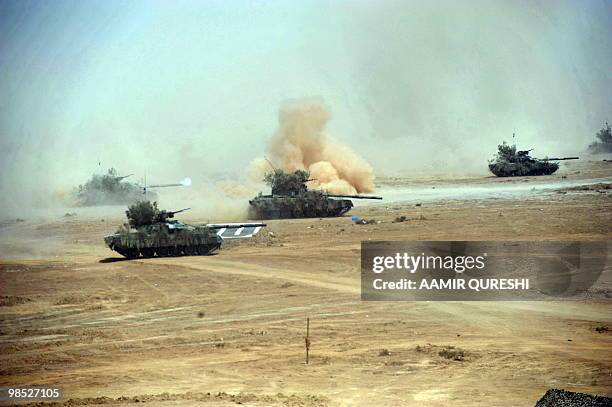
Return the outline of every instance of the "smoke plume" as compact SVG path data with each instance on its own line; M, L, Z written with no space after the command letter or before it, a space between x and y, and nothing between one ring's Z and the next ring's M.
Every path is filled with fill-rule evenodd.
M375 189L373 168L366 160L347 147L330 140L324 129L331 117L330 110L321 98L305 98L285 102L281 107L279 113L279 125L277 130L268 142L266 152L268 157L276 167L285 171L306 170L310 171L312 180L310 187L333 193L348 194L371 192ZM265 160L260 158L253 161L249 170L251 175L259 175L270 170Z

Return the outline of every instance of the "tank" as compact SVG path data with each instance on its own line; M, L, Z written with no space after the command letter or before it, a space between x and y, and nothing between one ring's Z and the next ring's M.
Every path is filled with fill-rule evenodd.
M511 146L505 143L499 145L497 155L489 163L489 170L495 175L499 177L526 176L531 176L550 175L557 171L559 167L558 161L579 159L579 157L545 158L541 159L533 158L528 153L534 149L517 151L515 144Z
M77 206L119 205L133 203L143 198L143 188L140 184L124 181L133 174L119 176L114 168L110 168L106 174L95 174L84 184L79 185L73 192L75 202ZM157 196L153 192L149 192L149 199L155 200Z
M219 249L226 238L245 238L254 236L266 225L261 223L235 223L192 225L182 223L172 219L176 214L191 209L187 208L176 211L158 210L156 202L140 201L130 206L126 212L128 221L113 234L107 236L103 239L109 248L127 258L179 256L188 255L208 255Z
M343 195L331 194L316 190L308 190L306 183L311 181L309 171L298 170L292 173L285 173L284 171L275 169L274 172L268 174L264 177L264 181L271 186L271 195L260 194L249 201L249 216L253 219L278 219L324 217L335 217L343 215L353 207L352 199L382 199L382 197L374 196L350 195Z

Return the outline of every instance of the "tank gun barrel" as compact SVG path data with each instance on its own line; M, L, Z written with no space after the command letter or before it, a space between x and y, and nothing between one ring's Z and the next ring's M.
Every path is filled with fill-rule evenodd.
M360 199L372 199L381 200L384 198L380 196L375 196L355 195L349 195L329 194L325 194L326 196L331 197L343 198Z
M180 210L174 211L168 211L168 213L169 217L173 217L175 214L183 212L192 209L190 208L185 208Z
M171 183L167 184L162 184L150 185L146 188L153 188L168 187L179 186L183 186L183 184L179 183Z
M114 180L120 181L133 175L134 174L130 174L128 175L123 176L119 176L113 177L116 179Z
M546 160L551 161L555 161L572 160L576 160L580 158L578 157L562 157L560 158L547 158Z

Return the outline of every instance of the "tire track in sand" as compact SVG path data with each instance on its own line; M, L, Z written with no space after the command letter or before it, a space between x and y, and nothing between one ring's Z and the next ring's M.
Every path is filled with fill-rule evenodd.
M258 278L270 279L280 281L286 281L298 284L331 290L352 294L360 295L360 281L353 278L346 278L334 276L333 279L316 273L298 271L287 269L281 269L268 266L262 266L240 262L232 260L223 260L210 257L179 257L175 258L166 258L139 260L140 263L173 266L177 266L192 269L222 274L230 274Z

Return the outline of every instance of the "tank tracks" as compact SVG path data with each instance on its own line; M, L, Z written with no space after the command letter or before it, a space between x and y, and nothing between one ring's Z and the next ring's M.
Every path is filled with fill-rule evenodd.
M193 256L200 255L207 255L212 253L220 248L220 244L215 245L182 246L173 246L153 248L121 248L123 249L114 248L113 250L125 257L129 259L141 258L164 257Z

